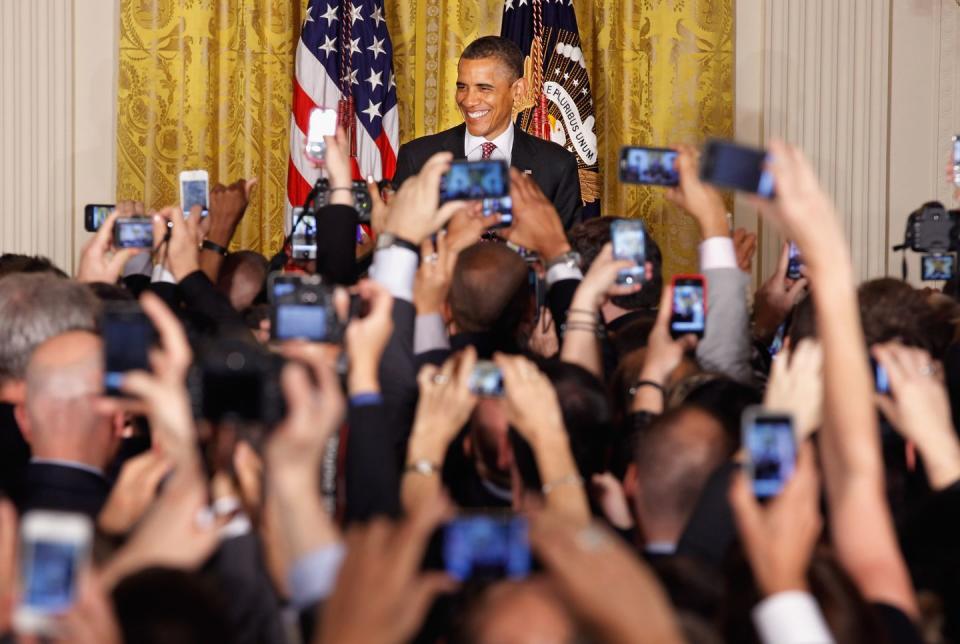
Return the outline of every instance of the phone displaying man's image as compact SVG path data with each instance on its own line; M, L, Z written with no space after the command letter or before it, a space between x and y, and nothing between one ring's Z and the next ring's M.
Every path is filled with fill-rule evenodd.
M495 215L499 215L500 219L499 223L491 228L503 228L511 226L513 222L512 199L509 195L498 198L490 198L482 200L482 216L487 217Z
M955 256L952 254L946 254L938 253L936 254L926 254L921 257L921 279L924 281L944 281L952 279L955 272Z
M153 248L153 224L149 218L139 217L115 219L113 235L115 248Z
M675 275L672 281L672 307L670 325L671 336L675 338L690 334L703 337L705 329L707 302L705 279L700 275Z
M799 280L802 276L803 261L798 247L795 242L791 241L788 246L788 262L786 276L788 279Z
M672 149L635 146L626 146L621 149L620 158L620 182L646 185L677 186L679 182L679 175L676 167L677 151Z
M479 360L475 365L468 382L468 388L470 392L483 397L502 397L504 394L503 377L500 368L493 361Z
M528 576L532 567L532 557L528 537L528 526L525 517L507 514L477 514L461 516L450 521L443 528L443 543L442 547L444 567L449 575L460 582L475 579L493 580L506 578L519 579Z
M509 195L510 186L508 165L502 160L488 160L472 161L461 160L452 162L449 171L441 177L440 192L440 203L456 200L479 200L501 198Z
M76 600L79 576L89 566L93 528L92 523L86 516L78 514L36 510L25 513L21 524L20 581L20 601L14 616L15 629L22 634L55 635L57 627L57 619L71 608Z
M195 206L201 206L201 216L206 217L208 213L209 195L209 177L206 170L193 170L189 171L182 171L179 176L180 185L181 205L184 217L188 217L191 209Z
M797 454L793 418L788 413L769 412L761 407L753 406L746 409L742 416L742 442L747 454L746 466L752 482L755 495L758 499L768 499L779 494L794 472Z
M712 140L706 145L700 167L700 177L702 181L721 187L757 194L766 198L772 198L774 194L773 175L765 169L767 155L765 151L742 146L730 141Z
M104 384L106 395L123 396L120 389L125 373L136 370L149 370L149 351L156 339L156 333L152 323L136 302L111 302L105 304L99 323L104 352Z
M616 281L620 284L632 284L643 282L646 278L646 235L643 223L640 219L631 219L629 220L615 220L611 226L611 237L613 258L619 260L629 260L634 262L636 266L620 270Z
M84 226L86 231L91 232L96 232L100 227L109 215L116 207L112 204L87 204L84 209Z
M330 286L322 283L320 276L298 275L278 275L271 277L268 284L272 305L271 330L271 339L280 341L298 339L316 342L336 342L340 340L342 330L334 307L333 292Z
M293 260L311 260L316 258L317 238L316 217L312 215L304 215L302 206L292 209L292 219L294 226L291 238Z

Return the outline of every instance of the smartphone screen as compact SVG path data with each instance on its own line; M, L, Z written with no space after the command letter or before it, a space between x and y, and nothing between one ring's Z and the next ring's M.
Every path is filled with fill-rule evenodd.
M122 218L115 220L114 229L114 246L117 248L153 248L153 228L152 221L148 218L136 217L134 218Z
M472 372L468 382L468 387L470 391L476 395L486 397L502 397L504 394L502 373L499 367L491 361L479 360L476 364Z
M78 544L65 542L45 541L27 543L30 571L27 577L23 603L40 611L53 613L65 611L71 606L74 600L78 569L78 561L82 551Z
M871 368L875 381L875 390L877 393L886 395L890 393L890 388L888 375L886 369L877 361L874 358L870 358Z
M509 195L499 198L490 198L482 200L482 216L487 217L498 214L500 215L500 221L494 228L502 228L511 226L513 222L512 203L512 199Z
M960 187L960 134L956 134L952 139L953 159L953 180L955 186Z
M205 170L196 170L194 171L184 171L179 174L181 197L181 206L184 216L188 217L191 208L198 205L202 208L201 215L204 217L208 215L209 176Z
M275 308L274 322L271 327L273 338L279 340L302 339L319 342L326 340L327 336L327 310L322 304L277 304Z
M305 150L308 158L317 163L321 163L325 160L326 147L325 136L335 136L337 124L337 109L317 107L310 112Z
M743 441L748 457L748 467L756 497L762 499L776 496L791 477L795 467L796 457L796 447L793 430L793 421L789 415L769 413L764 411L752 413L744 414Z
M89 232L94 232L98 230L109 215L114 209L116 205L96 204L86 204L84 211L84 220L85 230Z
M706 308L706 297L704 279L700 276L675 276L673 282L673 289L672 310L670 326L671 335L676 338L688 334L693 334L702 337L705 330Z
M631 146L627 146L621 149L620 162L620 182L648 185L675 186L679 184L679 175L675 167L677 156L677 151L672 149Z
M795 280L802 278L802 274L801 270L803 265L799 249L795 243L791 241L788 247L788 264L786 273L786 277Z
M952 279L954 275L955 256L951 254L929 254L921 256L921 279L924 281L943 281Z
M774 195L773 175L764 168L767 155L765 151L744 147L728 141L713 140L708 143L701 163L700 174L701 180L725 188L729 188L757 194L771 199Z
M508 167L505 162L498 160L466 161L461 160L452 162L450 169L441 179L440 190L440 199L441 203L454 200L479 200L509 196L510 189Z
M443 556L444 566L448 574L458 580L479 579L523 578L530 574L532 559L528 537L527 519L519 516L503 515L474 515L456 518L443 527Z
M292 220L294 223L294 227L291 239L293 258L303 260L316 259L316 253L317 236L316 219L315 215L302 215L303 209L299 207L292 210Z
M129 371L150 369L148 354L155 338L155 332L149 318L135 305L122 304L105 308L100 321L100 327L104 349L104 384L107 395L121 395L120 386L124 374Z
M646 238L645 231L642 221L634 219L635 220L618 220L613 222L611 226L612 249L614 259L624 259L634 261L636 266L622 270L618 275L617 282L623 284L631 284L644 281L646 277L645 262Z

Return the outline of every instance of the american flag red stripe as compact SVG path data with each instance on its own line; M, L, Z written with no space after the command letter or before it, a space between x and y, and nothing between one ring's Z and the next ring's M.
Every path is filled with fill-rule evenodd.
M344 0L311 0L297 48L291 118L290 151L287 188L289 207L300 206L321 173L305 156L304 147L310 111L316 107L336 108L341 97L340 87L347 70L341 69L344 58L341 54L341 26L344 19L350 20L350 57L349 84L354 101L357 153L353 164L354 178L392 178L396 165L396 152L399 146L398 110L392 64L392 48L383 14L383 0L353 0L346 17Z

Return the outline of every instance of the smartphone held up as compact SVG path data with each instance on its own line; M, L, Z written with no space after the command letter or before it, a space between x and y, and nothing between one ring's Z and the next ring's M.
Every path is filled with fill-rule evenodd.
M705 332L705 328L707 308L707 300L706 279L701 275L675 275L672 280L672 306L670 322L670 332L672 337L677 338L688 334L702 338Z

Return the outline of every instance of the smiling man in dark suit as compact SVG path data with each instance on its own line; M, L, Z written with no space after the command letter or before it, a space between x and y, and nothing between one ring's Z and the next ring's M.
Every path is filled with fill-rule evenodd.
M532 136L514 126L513 107L527 91L527 82L523 75L523 56L516 43L493 35L477 39L464 50L459 61L456 94L456 100L465 122L451 129L410 141L399 149L394 183L398 188L409 177L417 173L430 156L441 151L449 151L458 159L500 159L524 172L529 173L555 207L567 230L579 221L582 207L577 161L574 155L555 143Z

